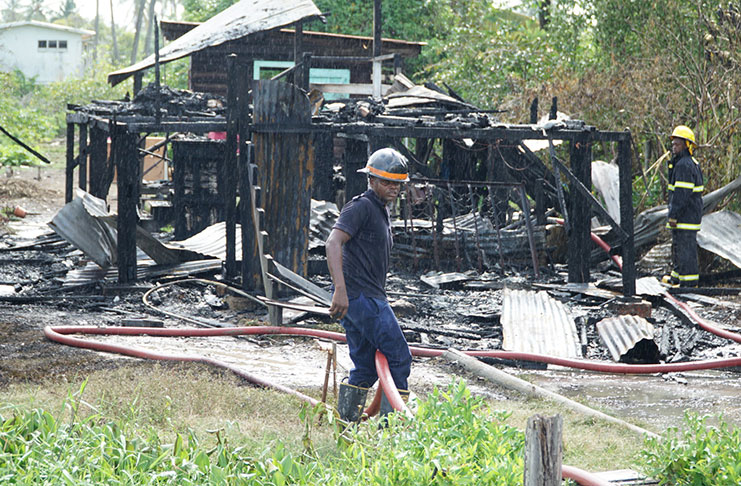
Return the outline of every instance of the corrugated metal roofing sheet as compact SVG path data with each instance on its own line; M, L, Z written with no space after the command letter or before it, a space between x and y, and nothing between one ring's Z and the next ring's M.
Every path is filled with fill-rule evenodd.
M565 307L558 301L552 298L545 291L537 292L505 289L502 309L501 322L503 330L503 350L543 354L554 356L574 358L581 357L581 351L575 323L568 313Z
M703 248L730 261L736 266L741 268L741 215L728 211L724 210L703 216L701 230L697 236L698 245Z
M210 226L193 236L185 240L169 242L167 247L179 247L196 253L203 256L216 258L222 260L226 260L226 222L219 222ZM241 225L237 224L235 238L235 252L238 261L241 261L242 251Z
M650 340L654 340L654 330L653 325L643 318L638 316L628 315L623 315L604 319L598 322L596 326L600 337L610 352L612 357L615 361L619 361L621 357L627 353L639 342L645 339Z
M164 63L184 57L194 52L254 33L288 25L307 17L318 16L321 12L311 0L243 0L231 6L159 50L160 63ZM108 74L108 80L113 86L137 72L155 65L155 55L153 54L138 63Z

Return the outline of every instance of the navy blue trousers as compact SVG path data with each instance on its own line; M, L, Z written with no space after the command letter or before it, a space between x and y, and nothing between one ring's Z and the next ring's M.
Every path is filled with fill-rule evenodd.
M408 390L407 380L410 373L412 358L410 350L394 314L386 300L366 297L362 295L349 300L348 312L341 322L345 329L349 352L355 368L351 370L348 382L352 385L364 387L372 387L378 379L375 363L375 350L380 350L387 359L391 373L397 389Z
M679 281L680 286L697 286L699 279L699 271L697 247L697 231L689 230L672 230L672 249L673 269L671 276Z

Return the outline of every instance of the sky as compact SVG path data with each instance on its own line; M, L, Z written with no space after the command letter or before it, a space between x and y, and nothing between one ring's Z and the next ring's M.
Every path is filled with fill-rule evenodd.
M113 0L114 14L117 27L124 26L133 26L133 22L135 7L135 0ZM77 7L77 11L80 16L91 21L95 19L96 7L96 0L74 0ZM110 25L110 6L111 0L99 0L100 17L100 21ZM65 0L46 0L45 7L52 11L59 11ZM158 1L157 12L161 11L160 10L161 1ZM172 16L168 16L167 20L173 20ZM168 5L172 2L168 1Z

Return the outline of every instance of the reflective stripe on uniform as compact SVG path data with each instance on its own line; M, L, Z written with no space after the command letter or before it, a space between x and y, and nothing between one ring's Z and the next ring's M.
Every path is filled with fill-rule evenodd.
M675 186L673 184L669 184L667 189L670 191L674 191Z
M680 188L689 189L693 190L695 188L695 184L691 182L680 181L676 181L674 185L675 188Z
M671 273L671 277L677 279L681 281L690 281L699 280L699 274L685 275L681 275L676 271L672 271Z
M695 186L693 190L693 192L703 192L704 190L704 186Z
M677 223L675 227L670 226L669 223L666 223L665 228L674 230L676 229L681 230L685 230L698 231L701 229L701 225L699 224L681 223Z

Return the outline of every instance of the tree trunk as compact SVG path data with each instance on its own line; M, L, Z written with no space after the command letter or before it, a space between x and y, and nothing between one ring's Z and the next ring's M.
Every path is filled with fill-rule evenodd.
M145 39L144 48L145 57L153 52L153 47L152 36L154 29L153 29L155 18L155 10L156 0L149 0L149 6L147 18L147 27Z
M545 31L547 25L549 21L550 13L550 8L551 0L542 0L539 5L538 12L539 27Z
M109 2L111 13L111 24L112 46L112 63L114 66L117 64L119 55L118 50L116 32L115 28L113 0L109 0Z
M137 59L137 54L143 16L146 3L146 0L139 0L137 4L135 28L135 33L133 43L131 58L131 64L135 63Z
M95 37L93 45L93 57L94 65L97 60L98 41L99 35L99 1L101 0L96 0L96 13L94 26L95 32Z

